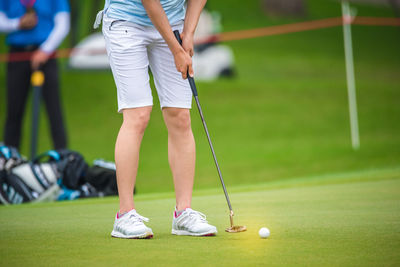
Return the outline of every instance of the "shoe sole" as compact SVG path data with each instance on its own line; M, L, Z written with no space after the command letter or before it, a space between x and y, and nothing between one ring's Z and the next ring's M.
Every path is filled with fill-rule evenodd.
M124 235L120 233L113 230L111 234L111 237L117 238L130 239L149 239L153 238L153 233L151 232L147 232L143 234L138 235L134 235L128 236L130 235Z
M194 233L184 230L178 230L172 229L172 232L170 232L174 235L178 235L195 236L205 236L203 237L210 236L214 236L218 233L215 231L211 231L200 233Z

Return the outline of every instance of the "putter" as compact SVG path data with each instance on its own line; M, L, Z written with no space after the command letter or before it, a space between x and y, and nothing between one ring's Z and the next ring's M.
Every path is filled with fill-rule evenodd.
M213 157L223 189L225 196L230 212L230 222L231 226L224 231L231 233L242 232L247 230L246 226L235 226L233 222L233 218L234 214L230 200L227 191L222 175L217 159L212 143L208 129L205 121L198 97L198 95L195 83L194 78L189 76L189 71L187 74L187 78L189 82L192 92L194 98L200 115L201 119L208 141ZM178 30L174 30L174 34L179 43L182 45L182 41Z
M31 144L31 155L30 155L32 160L36 157L37 151L38 138L39 122L40 108L41 94L42 88L44 81L44 76L43 72L39 70L35 70L32 74L31 78L31 82L33 89L33 94L32 117L32 121Z

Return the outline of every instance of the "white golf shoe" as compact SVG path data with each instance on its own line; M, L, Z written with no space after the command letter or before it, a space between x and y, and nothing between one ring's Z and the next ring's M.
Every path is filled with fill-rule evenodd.
M172 228L172 234L177 235L203 236L213 236L217 234L217 230L216 227L209 224L208 223L205 215L197 211L187 208L177 217L175 211L173 215Z
M120 217L119 218L117 213L114 224L113 230L111 233L112 237L120 238L137 239L148 239L153 237L153 233L151 228L147 227L143 222L147 222L150 220L142 216L137 213L136 210L132 210Z

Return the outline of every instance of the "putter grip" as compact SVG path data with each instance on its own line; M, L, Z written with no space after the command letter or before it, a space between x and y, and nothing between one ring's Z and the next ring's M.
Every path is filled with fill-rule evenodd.
M198 96L197 89L195 83L194 78L189 76L189 71L187 71L187 75L188 79L193 95L194 96ZM173 31L173 32L176 38L180 45L182 45L182 42L179 31L177 30Z

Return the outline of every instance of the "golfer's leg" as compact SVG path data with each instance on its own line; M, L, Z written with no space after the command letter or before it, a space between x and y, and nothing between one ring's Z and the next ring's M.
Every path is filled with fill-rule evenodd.
M144 132L149 120L152 106L146 106L146 107L123 109L123 122L118 135L115 148L115 158L117 177L118 190L120 206L120 213L124 213L135 208L134 205L133 194L138 166L140 146Z
M118 105L118 111L123 113L123 123L121 127L117 138L115 150L115 157L117 177L117 182L120 204L120 213L124 213L134 208L133 194L138 165L140 144L149 119L153 103L149 81L148 67L149 63L147 53L147 42L146 30L141 28L137 25L126 21L117 20L105 16L103 20L103 32L110 64L116 85L117 89Z
M177 210L182 210L191 206L191 202L194 178L195 166L195 142L191 128L190 111L191 110L183 108L165 107L163 111L164 120L168 130L168 157L173 176L176 196L176 206Z

